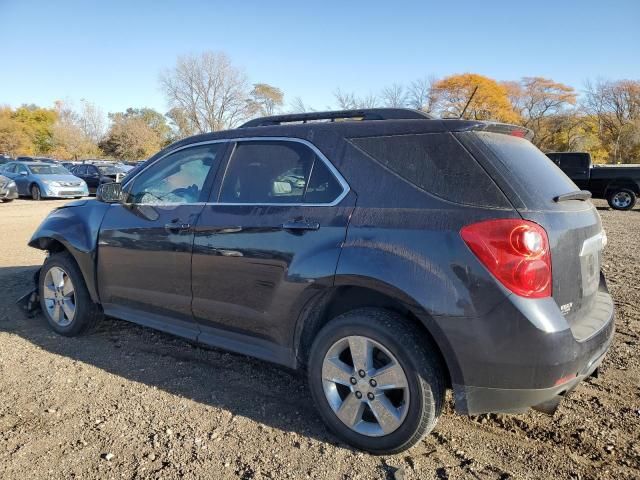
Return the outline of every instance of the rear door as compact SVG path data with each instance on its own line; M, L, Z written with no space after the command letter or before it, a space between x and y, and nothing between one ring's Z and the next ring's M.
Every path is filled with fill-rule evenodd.
M96 193L98 187L100 183L100 173L98 169L95 165L85 165L86 171L83 177L82 177L85 181L89 189L90 193Z
M196 229L193 259L193 312L203 331L200 340L217 345L222 330L258 337L264 344L253 353L259 357L282 360L274 357L285 351L292 335L297 311L318 289L332 285L338 258L355 198L349 194L349 187L332 165L314 146L302 140L288 139L262 139L237 142L229 160L218 194L204 208Z
M193 339L197 338L198 329L191 312L191 258L195 225L211 190L211 186L226 148L225 144L216 143L183 148L156 161L125 185L126 203L111 205L102 222L98 242L98 283L100 299L106 313L116 317L131 320Z
M558 165L575 184L581 189L588 189L589 185L589 155L585 153L563 153L558 156Z
M570 324L585 316L593 307L600 282L601 251L603 247L603 232L599 215L590 200L576 200L556 201L558 196L581 189L537 148L527 140L499 133L481 132L457 133L458 138L472 151L505 193L523 218L536 222L545 228L549 237L551 252L553 283L551 294Z

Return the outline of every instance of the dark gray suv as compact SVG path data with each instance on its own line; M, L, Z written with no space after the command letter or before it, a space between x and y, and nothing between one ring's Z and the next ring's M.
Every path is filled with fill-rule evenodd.
M339 437L356 447L378 453L398 452L413 445L436 424L448 388L453 390L456 413L473 415L485 412L522 412L532 407L552 413L562 397L598 368L613 336L613 304L600 270L601 254L607 240L588 192L582 191L527 139L529 132L520 127L477 121L433 119L419 112L397 108L278 116L254 120L239 129L190 137L166 148L130 174L122 184L103 184L96 199L73 202L53 211L32 237L29 245L50 252L38 277L36 298L52 328L62 335L77 335L106 314L211 345L307 371L310 389L323 419Z

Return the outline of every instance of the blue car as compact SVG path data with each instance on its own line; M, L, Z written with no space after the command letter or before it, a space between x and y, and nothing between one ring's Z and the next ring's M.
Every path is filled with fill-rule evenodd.
M81 179L71 174L67 169L60 165L40 162L23 162L15 161L2 166L0 170L1 174L15 181L19 196L29 196L36 200L44 198L79 198L89 195L87 184Z

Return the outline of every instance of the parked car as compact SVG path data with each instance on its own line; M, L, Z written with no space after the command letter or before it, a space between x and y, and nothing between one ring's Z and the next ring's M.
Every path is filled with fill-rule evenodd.
M123 170L111 163L107 163L103 162L99 163L88 163L76 165L70 171L76 176L83 179L87 183L90 194L95 194L99 186L105 183L110 183L118 180L126 174Z
M72 161L64 161L60 163L62 164L61 165L71 172L71 171L75 166L80 164L82 162Z
M3 175L0 175L0 202L9 202L18 197L17 187L15 181Z
M1 165L5 164L13 160L10 156L4 154L0 154L0 165Z
M89 194L86 183L81 179L73 175L61 165L38 162L22 162L16 161L4 165L0 172L15 181L19 196L31 196L35 201L44 198L80 198Z
M45 157L34 157L33 160L37 162L48 163L54 164L58 164L59 162L56 160L51 158Z
M588 198L528 140L530 133L520 127L479 121L434 119L420 112L402 109L376 109L277 116L254 120L235 130L211 133L181 140L156 154L124 182L101 185L96 201L71 202L52 212L34 234L28 245L50 252L37 279L37 292L28 297L31 304L37 299L51 328L62 335L76 336L106 315L306 371L310 390L322 418L339 437L355 447L378 453L398 452L414 444L433 428L442 411L446 389L452 389L457 413L473 415L488 412L554 411L561 399L598 368L613 337L613 303L599 266L606 239L598 213Z
M551 152L546 155L564 171L574 182L580 188L591 192L594 198L606 199L611 208L618 210L629 210L633 208L640 193L640 165L605 165L593 164L590 154L585 152Z

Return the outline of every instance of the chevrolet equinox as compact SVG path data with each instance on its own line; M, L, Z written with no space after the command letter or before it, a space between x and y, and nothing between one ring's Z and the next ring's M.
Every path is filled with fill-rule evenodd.
M529 140L531 132L521 127L490 122L433 118L420 112L401 109L374 109L267 117L253 120L234 130L197 135L172 144L129 174L122 184L103 184L96 200L79 200L55 209L40 226L28 245L49 252L30 298L57 333L70 336L83 332L106 314L193 340L306 371L309 387L321 417L336 435L351 445L377 454L406 450L432 430L442 410L447 388L452 390L456 413L523 412L532 407L552 414L562 397L586 377L595 374L613 337L613 304L599 267L606 237L588 192L582 191Z

